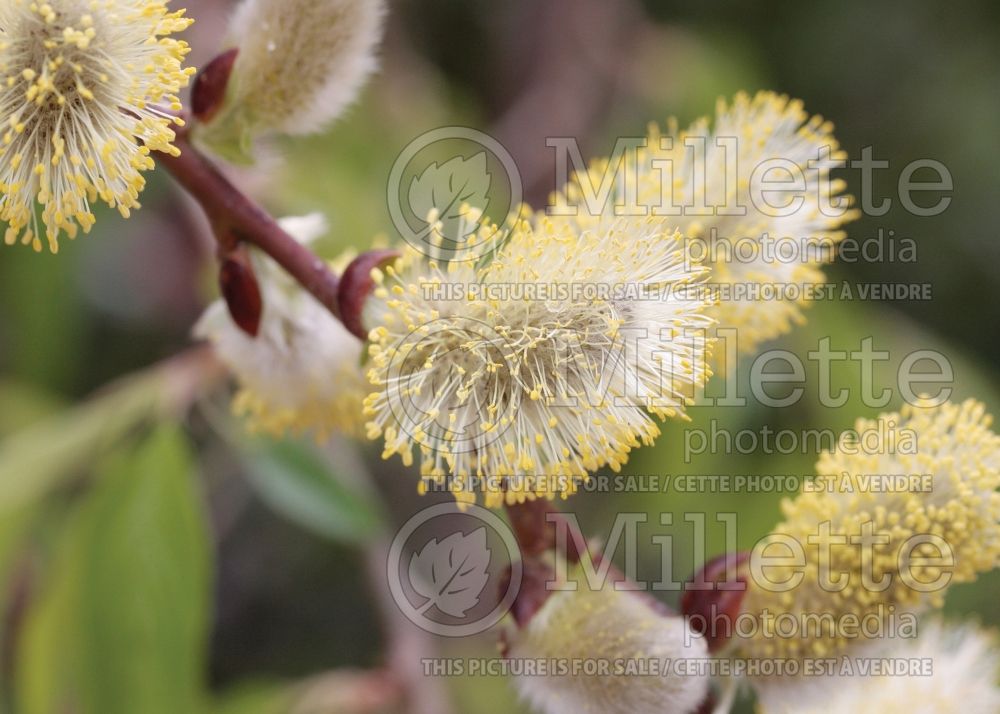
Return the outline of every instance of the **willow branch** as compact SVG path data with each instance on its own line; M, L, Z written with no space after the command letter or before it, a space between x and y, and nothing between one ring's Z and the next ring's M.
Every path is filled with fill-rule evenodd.
M541 499L515 504L508 504L506 508L509 520L526 566L550 549L574 564L588 557L594 566L600 566L605 558L601 553L592 552L585 536L577 527L574 521L567 518L554 503ZM609 584L621 583L636 595L644 600L657 612L663 615L670 615L674 613L667 605L643 590L610 561L607 565Z
M404 615L391 595L386 568L390 548L385 542L377 541L366 550L366 570L376 596L376 603L383 619L387 637L388 667L392 677L403 690L405 702L404 710L410 714L453 714L447 690L439 679L427 677L424 670L424 662L438 654L433 638Z
M181 152L179 157L157 152L157 159L198 202L206 213L219 246L220 254L224 256L234 251L241 242L252 244L272 258L321 303L336 316L340 316L338 293L339 280L325 262L283 230L272 217L231 183L214 163L191 144L186 132L179 131L174 144Z
M511 526L520 547L522 556L528 558L536 557L548 550L565 549L561 554L572 562L578 562L588 546L585 537L572 522L565 518L554 504L544 499L536 499L517 504L507 504L506 509ZM564 535L566 542L560 544L558 536L560 532Z

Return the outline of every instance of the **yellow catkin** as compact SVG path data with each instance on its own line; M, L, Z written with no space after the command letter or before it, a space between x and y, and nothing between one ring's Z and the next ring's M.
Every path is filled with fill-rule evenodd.
M802 582L788 592L777 592L752 577L743 610L760 624L751 638L739 641L738 648L750 657L825 657L839 652L858 638L856 618L878 618L884 628L892 617L941 605L948 585L972 581L978 574L995 568L1000 559L1000 437L990 430L992 420L982 404L972 400L935 406L905 406L900 413L883 414L876 420L859 420L855 428L880 435L883 448L860 448L844 438L832 452L824 453L817 463L818 476L798 496L783 503L783 519L766 542L790 539L803 545L806 567L793 563L767 569L767 581L781 582L801 571ZM876 487L872 476L913 476L902 489ZM789 612L800 626L794 634L787 619L782 626L776 616ZM869 582L862 581L862 572L869 573ZM866 536L871 546L859 547ZM927 591L925 584L940 583ZM941 560L942 552L953 564ZM909 444L904 450L892 445Z
M142 173L153 167L152 151L175 153L173 125L180 123L171 114L181 108L177 94L195 70L181 66L189 48L185 42L170 37L192 24L181 11L168 12L165 0L54 0L44 4L33 0L5 0L0 6L0 116L5 119L0 131L0 219L8 224L4 239L8 245L21 242L42 251L42 238L55 253L62 233L74 239L80 229L88 233L96 220L91 208L99 199L125 216L139 206L138 198L145 185ZM42 234L35 211L36 203L41 205Z
M673 119L665 132L653 124L642 147L593 162L588 169L572 176L567 186L552 197L546 213L550 220L565 222L581 230L594 229L628 212L647 212L683 234L711 270L707 280L719 298L709 311L721 329L736 329L739 352L751 353L763 342L781 335L803 321L810 288L824 281L820 266L831 258L835 247L845 234L838 228L859 215L849 196L843 195L844 181L830 179L830 171L847 156L838 146L830 123L806 113L801 102L766 90L752 96L740 92L730 104L720 99L713 122L703 117L681 132ZM759 182L768 166L795 166L801 173L801 204L786 212L780 205L785 198L761 199ZM597 192L610 174L621 178L615 189L604 198ZM788 174L778 167L769 180L788 180ZM761 298L754 292L764 287L772 291L770 298ZM779 241L792 252L775 248ZM820 203L839 203L834 209Z
M515 219L504 243L485 267L466 261L441 264L411 250L389 271L364 312L371 329L369 379L374 388L365 403L369 438L384 440L384 457L397 454L409 465L418 452L424 487L449 489L462 504L482 493L489 507L531 498L569 495L598 467L621 468L633 448L653 442L659 431L648 412L664 417L681 416L696 387L706 381L706 334L711 326L699 291L684 292L701 279L704 270L686 259L678 237L646 218L621 220L601 232L580 233L545 222L535 226ZM496 235L497 227L484 225L471 242ZM593 293L573 293L574 286Z
M525 674L513 676L514 685L537 710L551 714L659 714L666 711L687 714L696 710L709 691L706 670L697 666L709 656L704 640L690 631L681 616L660 614L635 593L616 590L610 582L600 589L590 589L580 576L575 590L554 592L524 628L511 635L509 657L513 671ZM537 675L527 668L533 663L544 663L553 669Z

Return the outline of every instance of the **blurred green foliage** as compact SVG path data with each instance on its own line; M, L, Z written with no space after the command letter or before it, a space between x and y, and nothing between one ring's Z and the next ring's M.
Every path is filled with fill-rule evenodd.
M292 441L260 441L246 445L241 449L245 472L257 490L258 496L277 512L285 514L294 522L330 539L363 545L385 536L385 526L378 502L359 488L352 488L345 476L331 477L331 463L312 446Z
M210 587L210 550L197 474L185 438L174 425L161 425L137 445L112 454L97 470L95 487L63 523L53 545L53 559L21 635L21 657L16 666L17 711L27 714L70 710L107 714L113 713L198 711L201 707Z

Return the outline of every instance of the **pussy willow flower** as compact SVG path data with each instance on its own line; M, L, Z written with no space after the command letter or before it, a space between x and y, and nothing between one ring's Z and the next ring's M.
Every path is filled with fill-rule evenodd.
M971 624L947 625L935 620L921 623L919 636L915 638L897 638L876 643L866 648L863 656L839 659L830 674L822 677L776 678L758 684L757 691L760 714L853 714L857 712L877 712L891 714L991 714L1000 710L1000 647L995 634ZM919 668L912 672L882 673L874 672L871 665L876 662L902 662Z
M73 238L81 227L86 233L96 221L91 208L99 199L125 215L139 206L138 197L145 184L141 172L153 168L152 150L177 154L170 112L181 109L177 94L194 70L181 67L189 46L170 36L187 28L192 21L182 16L184 11L168 12L165 0L5 0L0 6L0 169L0 219L9 224L5 234L6 244L21 242L42 250L42 237L34 210L39 203L48 248L56 253L61 232Z
M338 116L353 99L376 66L375 50L381 35L384 4L383 0L246 0L236 9L229 32L229 45L238 49L223 110L202 133L209 142L232 141L247 145L255 134L267 132L302 134L316 131Z
M705 642L689 630L683 618L656 613L645 600L630 592L616 590L610 585L595 591L581 582L577 590L554 592L524 628L510 636L508 654L518 691L540 712L547 714L659 714L664 711L680 714L695 711L708 692L708 678L699 661L709 658ZM520 659L526 665L546 664L551 671L534 671L517 663Z
M801 101L763 91L753 97L738 93L731 105L720 99L713 125L704 117L681 133L672 119L665 134L653 125L642 149L626 152L614 188L604 203L593 201L609 169L614 173L616 166L607 159L595 161L588 171L575 175L565 189L554 196L548 214L584 229L604 225L622 213L649 212L696 243L711 271L708 282L718 287L720 300L711 310L720 328L737 328L740 352L751 352L762 342L780 335L804 319L805 287L825 280L819 266L830 259L833 246L845 235L837 228L859 214L847 208L851 198L841 195L846 183L830 179L831 168L846 158L832 134L832 123L806 113ZM761 181L794 181L789 171L801 171L801 205L782 208L790 196L761 195ZM735 290L775 288L778 299L761 299L751 293L739 296ZM820 207L823 203L845 202L837 208Z
M1000 564L1000 438L990 430L991 420L980 403L972 400L938 406L906 406L900 413L884 414L876 420L858 420L856 428L879 434L882 449L860 448L844 437L833 451L823 454L817 464L818 477L795 498L782 504L784 519L765 542L785 541L770 554L789 555L787 544L795 541L803 547L806 562L768 566L765 583L752 570L743 610L759 623L752 637L739 640L738 648L751 657L824 657L843 651L850 643L872 639L858 636L858 620L875 618L882 632L891 632L890 618L941 605L950 584L969 582ZM767 583L785 582L802 572L801 583L781 593ZM904 430L915 437L916 448L894 449L891 445L904 443ZM900 489L884 476L909 476ZM751 563L766 551L758 550L751 557Z
M646 219L624 219L601 230L580 233L542 221L537 227L517 221L505 243L484 267L465 262L440 265L409 249L366 306L366 325L370 330L370 380L375 387L365 402L369 438L384 438L384 458L398 453L408 465L419 452L423 487L447 487L460 502L470 502L480 490L491 507L532 497L571 494L590 472L606 465L619 470L633 448L652 441L660 432L650 415L679 416L707 376L704 295L687 293L704 272L687 258L678 235L663 234L661 226ZM483 226L489 236L496 227Z
M195 328L196 336L210 340L218 356L234 373L241 387L232 402L234 411L247 419L249 429L276 435L309 431L321 439L333 431L361 434L360 410L366 387L361 365L362 343L347 331L333 315L269 258L255 251L252 259L263 300L263 311L257 338L249 337L231 318L224 301L218 300L209 307ZM283 228L302 242L307 243L327 232L322 216L315 214L300 218L287 218L280 221Z

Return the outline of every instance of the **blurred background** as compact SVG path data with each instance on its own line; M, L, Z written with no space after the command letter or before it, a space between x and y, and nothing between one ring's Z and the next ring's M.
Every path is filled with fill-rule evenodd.
M125 222L105 210L91 236L64 244L58 258L12 247L0 251L0 703L9 712L419 712L486 714L522 711L505 679L428 679L422 701L402 709L399 692L420 677L418 659L433 652L495 657L496 635L435 643L393 631L394 611L372 577L382 536L420 506L414 477L366 448L338 442L333 467L323 453L259 443L247 447L228 422L225 384L191 348L190 328L215 291L211 242L197 210L158 171L144 197L144 209ZM321 136L289 142L256 170L239 172L239 182L278 216L323 210L332 224L323 252L367 246L378 233L393 237L385 197L388 172L401 148L424 131L456 123L482 129L499 139L518 161L528 200L538 206L555 187L549 136L577 136L587 157L609 153L617 136L642 136L649 121L678 116L682 126L740 90L773 89L804 100L807 110L832 119L851 159L868 146L891 166L877 175L875 196L894 199L889 212L848 225L851 238L913 238L917 261L862 261L830 267L831 281L930 283L933 299L919 302L823 301L810 308L808 324L774 344L803 357L827 336L833 349L857 350L866 336L891 355L878 374L894 390L898 362L914 349L938 349L954 366L956 398L975 396L1000 413L997 364L1000 278L994 201L1000 193L1000 6L990 2L776 3L608 0L397 0L391 6L380 71L345 118ZM587 533L606 534L618 510L649 512L648 535L675 534L675 576L684 579L694 566L688 522L658 527L660 512L706 512L709 556L727 546L716 512L738 512L738 546L749 547L777 521L780 493L696 494L581 494L571 502ZM789 409L696 407L692 428L844 428L871 412L858 399L858 365L843 364L833 374L853 395L839 410L819 407L812 365L805 398ZM636 452L626 474L810 474L816 454L711 454L683 463L684 426L670 424L655 448ZM895 187L903 165L924 157L943 162L954 179L951 205L941 215L922 219L902 210ZM194 65L212 58L231 6L226 1L188 0ZM995 575L953 589L947 608L1000 626ZM658 551L646 547L640 574L658 574ZM859 172L844 171L850 193L859 194ZM129 476L146 468L164 476L139 482Z

